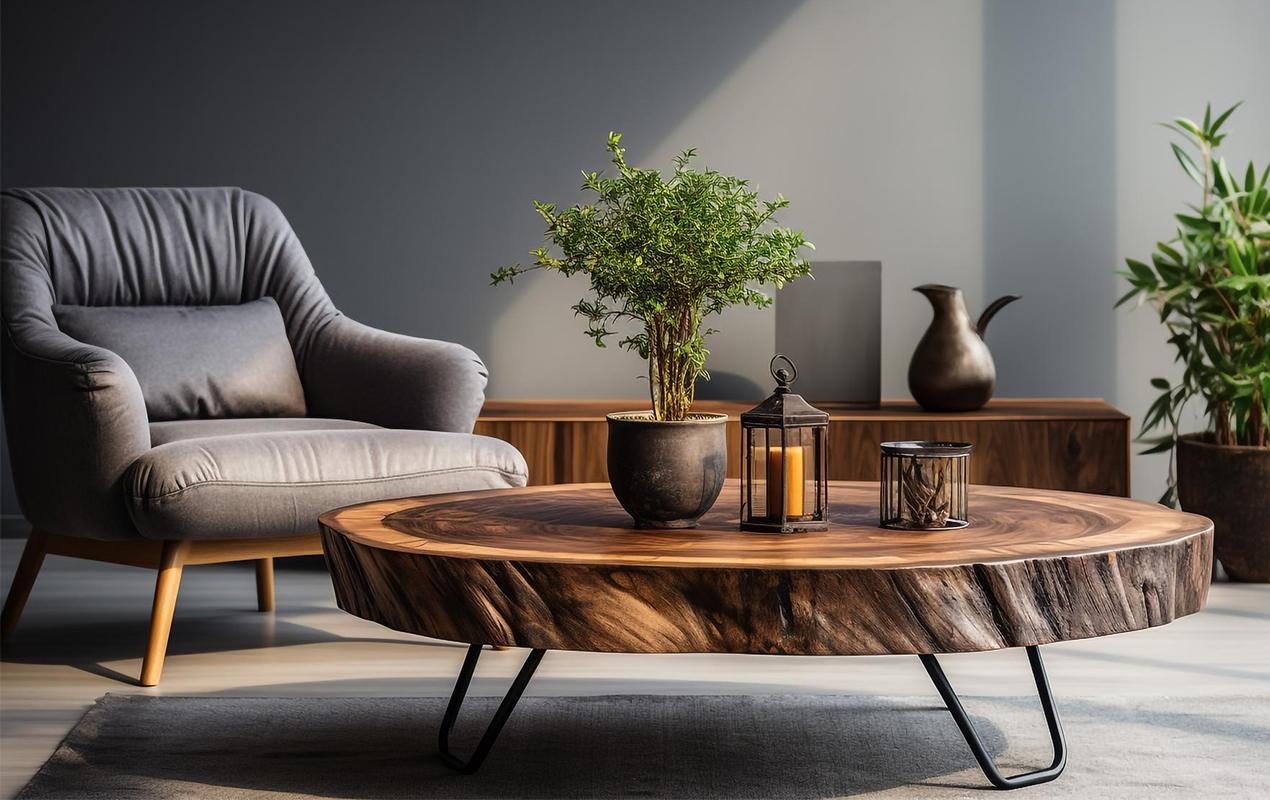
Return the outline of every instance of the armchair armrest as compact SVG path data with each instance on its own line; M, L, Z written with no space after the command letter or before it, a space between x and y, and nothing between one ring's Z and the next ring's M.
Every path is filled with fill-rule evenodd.
M151 448L148 420L141 388L131 368L114 352L80 343L53 327L27 328L18 342L6 326L3 335L5 416L13 474L22 511L34 526L61 534L100 539L134 538L138 535L124 504L123 475L136 459Z
M476 353L459 344L435 340L421 339L377 330L340 315L333 318L317 333L305 354L302 375L310 415L357 420L385 427L470 433L483 404L488 372Z

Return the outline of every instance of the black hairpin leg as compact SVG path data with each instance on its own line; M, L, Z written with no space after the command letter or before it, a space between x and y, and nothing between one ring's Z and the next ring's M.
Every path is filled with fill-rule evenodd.
M465 761L457 757L449 749L449 737L462 705L482 649L481 644L471 644L469 648L442 721L439 733L439 748L442 761L448 766L463 774L472 774L481 766L528 684L546 650L536 649L531 651L471 755Z
M1054 751L1053 761L1047 768L1011 777L1004 776L998 769L981 740L935 656L923 654L919 657L970 747L981 769L994 786L1000 789L1015 789L1054 780L1063 772L1066 760L1065 739L1038 646L1027 646L1027 653L1048 727Z

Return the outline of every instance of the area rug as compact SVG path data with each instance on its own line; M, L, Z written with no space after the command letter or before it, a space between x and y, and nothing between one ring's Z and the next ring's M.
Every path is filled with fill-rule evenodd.
M89 711L21 794L21 798L462 798L676 797L681 798L987 797L991 792L948 712L930 698L786 696L628 696L527 698L522 701L482 769L473 776L456 775L436 760L436 732L446 701L438 698L222 698L107 695ZM1264 797L1270 782L1270 698L1058 699L1069 742L1068 770L1056 781L1014 794L1025 797ZM1047 765L1051 754L1037 699L998 697L965 699L989 749L1007 774ZM474 743L497 702L495 698L468 698L456 733L455 750L463 754Z

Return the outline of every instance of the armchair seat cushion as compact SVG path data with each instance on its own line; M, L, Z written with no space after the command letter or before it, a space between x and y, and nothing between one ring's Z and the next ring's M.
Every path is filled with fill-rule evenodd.
M296 417L262 417L256 418L206 419L151 422L149 426L151 445L155 447L179 440L241 434L333 430L381 430L380 426L354 420Z
M181 425L204 425L208 434L195 438L174 438L142 455L124 475L129 515L143 537L159 539L230 539L309 534L317 531L316 518L327 510L370 500L463 491L524 486L528 468L518 450L501 440L461 433L386 429L375 427L273 430L214 435L213 424L243 428L343 422L336 420L229 420L168 424L167 432L176 433Z

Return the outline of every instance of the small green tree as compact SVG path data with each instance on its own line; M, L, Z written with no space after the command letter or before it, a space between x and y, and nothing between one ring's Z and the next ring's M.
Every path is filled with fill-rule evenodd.
M503 267L491 275L493 286L535 269L589 276L594 298L580 300L572 309L588 321L586 333L602 348L620 321L636 321L643 329L620 340L618 345L647 359L653 412L658 420L684 420L692 407L697 377L708 378L706 336L717 331L701 328L705 318L735 304L769 307L773 298L754 287L772 283L776 288L811 271L800 250L815 247L798 232L776 226L775 213L790 205L780 194L762 204L744 181L709 169L699 172L690 167L696 150L686 150L674 160L674 172L667 180L656 170L633 168L626 163L620 134L610 133L607 146L619 174L611 178L585 170L582 190L596 195L594 205L577 205L558 212L556 204L533 203L547 224L544 236L556 254L544 246L532 251L533 265Z
M1200 125L1184 117L1163 124L1181 136L1199 156L1199 162L1177 143L1171 145L1178 162L1201 189L1201 205L1188 205L1193 213L1174 215L1179 224L1176 238L1159 244L1150 264L1127 258L1129 270L1121 273L1133 287L1118 301L1117 306L1135 298L1156 308L1185 369L1177 385L1156 377L1151 384L1162 392L1145 415L1139 436L1166 422L1171 428L1167 435L1145 441L1152 445L1144 454L1173 450L1184 405L1193 398L1202 398L1216 444L1270 447L1270 222L1269 166L1258 175L1251 162L1241 183L1233 178L1224 159L1214 155L1226 135L1218 131L1240 103L1213 119L1210 105ZM1160 502L1175 505L1175 474L1171 462L1169 487Z

